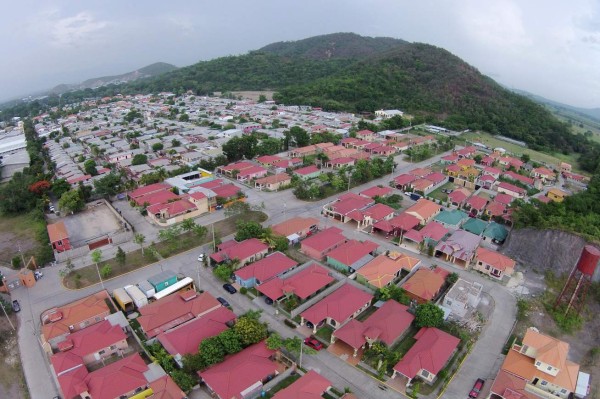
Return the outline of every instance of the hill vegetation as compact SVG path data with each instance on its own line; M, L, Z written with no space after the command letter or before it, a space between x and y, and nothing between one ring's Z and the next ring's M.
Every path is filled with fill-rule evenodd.
M322 107L327 110L358 112L370 112L382 108L399 108L416 116L417 120L439 124L455 130L482 130L524 141L534 150L573 152L581 154L580 165L582 169L592 172L596 170L600 157L600 145L593 144L582 134L571 134L567 125L554 118L544 107L524 97L505 89L448 51L429 45L388 38L370 38L348 33L339 33L309 38L300 41L275 43L244 55L224 57L202 62L157 76L120 85L108 85L95 90L89 89L66 93L62 97L62 103L75 102L85 98L108 96L116 94L154 93L164 91L180 94L190 90L197 94L208 94L215 91L276 90L275 100L290 104L305 104ZM42 101L19 105L1 113L4 120L12 116L27 116L59 103L55 96Z

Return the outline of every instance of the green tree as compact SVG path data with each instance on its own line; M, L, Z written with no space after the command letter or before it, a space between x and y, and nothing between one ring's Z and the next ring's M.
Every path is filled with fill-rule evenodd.
M52 183L52 187L51 190L54 195L56 198L60 198L64 193L70 190L70 185L66 180L67 179L62 179L57 179Z
M230 266L226 264L221 264L214 268L213 271L214 275L221 280L227 282L230 278L233 271L231 267L232 266Z
M182 113L179 117L179 121L184 122L189 122L190 119L188 114L186 113Z
M113 196L120 192L122 188L121 180L121 176L115 173L110 173L94 181L94 186L96 194L103 197L108 197Z
M272 332L266 340L266 345L269 349L274 350L278 350L282 348L283 346L284 341L282 337L278 334L276 332Z
M136 233L134 236L134 242L139 245L142 253L143 256L144 254L144 250L143 245L145 241L146 237L141 233Z
M152 149L155 153L156 152L163 150L164 146L162 143L156 143L152 145Z
M235 331L231 329L228 329L220 333L217 337L219 341L224 349L226 354L233 354L238 352L242 350L242 346L241 339Z
M410 298L404 289L395 285L389 285L378 289L375 294L375 297L379 300L387 301L391 299L405 305L409 305L411 300Z
M237 231L235 237L236 241L242 241L251 238L260 238L263 234L264 230L261 224L257 222L253 221L249 221L245 222L241 221L236 224L237 226Z
M143 154L136 154L132 159L131 165L139 165L146 164L148 159L147 155Z
M97 169L96 168L96 162L92 159L88 159L90 160L85 161L83 167L84 165L84 171L88 174L92 176L96 176L98 173Z
M245 214L251 211L251 209L249 205L245 202L241 201L237 201L232 204L226 208L224 212L225 216L230 217Z
M108 265L104 265L100 270L100 273L103 279L105 279L109 277L112 273L112 269L110 265L106 264Z
M187 218L189 219L185 219L181 224L182 229L186 232L188 232L192 231L198 226L192 218Z
M84 209L85 205L84 201L82 199L78 190L71 190L64 193L61 197L58 203L59 208L64 211L74 213Z
M443 318L444 314L443 310L432 302L426 302L417 306L415 314L415 325L420 328L423 327L439 327L443 322Z
M275 138L268 138L261 140L256 149L256 155L273 155L278 153L282 151L283 146L282 144L282 140Z
M260 94L258 99L258 103L265 103L263 102L267 101L267 97L263 94Z
M295 146L298 147L302 147L306 146L310 144L310 137L306 130L305 130L300 127L296 126L295 126L290 129L290 135L292 139Z
M117 262L122 266L125 264L126 260L126 254L120 246L118 246L117 252L115 257L116 257Z
M199 346L199 353L202 359L204 367L208 367L211 365L222 362L226 353L224 348L219 339L217 335L203 340Z
M526 153L523 153L520 158L522 162L527 163L529 163L531 159L530 155Z
M477 164L481 164L481 163L483 159L482 155L480 154L478 154L474 156L473 159Z
M246 346L254 344L264 339L268 336L267 326L259 320L251 317L240 317L234 326L234 330L240 337L243 345Z
M175 370L170 374L174 382L178 385L180 389L186 393L189 393L192 389L198 382L196 378L193 377L189 374L184 371L180 370Z
M199 352L194 354L185 354L182 359L183 366L183 370L187 373L191 374L195 374L197 371L201 370L205 367L203 359Z
M92 261L95 265L97 270L97 273L103 289L104 287L102 277L98 264L101 262L102 258L102 252L100 249L96 249L91 253L91 257Z

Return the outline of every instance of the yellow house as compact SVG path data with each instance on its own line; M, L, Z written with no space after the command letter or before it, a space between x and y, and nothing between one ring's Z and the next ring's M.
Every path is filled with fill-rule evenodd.
M562 202L566 196L570 195L569 194L557 188L553 188L549 189L546 195L547 197L556 202Z

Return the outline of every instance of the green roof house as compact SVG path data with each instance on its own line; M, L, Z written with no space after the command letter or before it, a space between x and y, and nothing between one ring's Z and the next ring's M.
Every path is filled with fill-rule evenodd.
M474 218L469 218L469 220L465 222L462 226L462 229L466 231L476 235L481 236L482 234L485 230L487 226L487 222L484 221L480 219Z
M496 244L502 244L505 240L508 234L508 231L506 227L500 224L495 222L490 222L483 233L483 240L489 242Z
M456 230L468 219L468 215L464 212L459 210L444 210L435 216L433 220L441 224L445 227L452 230Z

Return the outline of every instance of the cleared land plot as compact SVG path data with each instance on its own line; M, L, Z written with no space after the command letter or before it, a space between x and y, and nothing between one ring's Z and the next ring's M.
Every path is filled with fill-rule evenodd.
M46 229L43 222L35 219L28 214L13 216L0 216L0 262L9 265L13 257L19 255L18 250L19 246L25 255L26 259L37 251L39 244L36 238L38 235L44 233Z
M120 222L110 209L104 203L73 215L69 215L62 219L67 229L71 241L75 246L79 246L92 239L104 236L108 234L113 233L122 229Z

